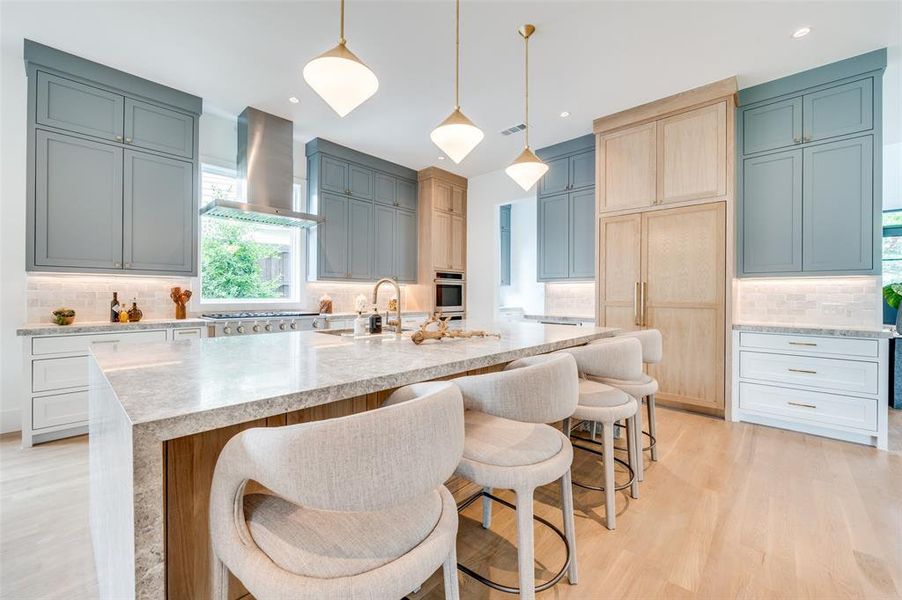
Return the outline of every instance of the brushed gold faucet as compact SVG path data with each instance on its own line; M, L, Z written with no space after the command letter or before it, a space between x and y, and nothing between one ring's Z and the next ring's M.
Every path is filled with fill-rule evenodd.
M384 283L388 283L394 286L397 295L396 316L395 320L388 319L388 310L386 313L386 318L385 327L394 327L397 335L401 335L402 331L401 306L401 292L399 284L395 279L389 278L383 278L376 282L373 291L372 303L375 307L377 304L377 297L380 286Z

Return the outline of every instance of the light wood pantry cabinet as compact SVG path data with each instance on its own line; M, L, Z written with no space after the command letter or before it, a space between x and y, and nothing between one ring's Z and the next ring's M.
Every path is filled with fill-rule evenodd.
M466 179L434 167L430 167L419 172L419 223L420 235L424 242L420 247L419 263L420 267L420 282L431 282L438 271L464 272L466 268L466 203L467 183Z
M24 50L28 80L27 223L26 270L47 271L191 275L197 273L198 187L198 122L202 107L202 99L27 40Z
M659 204L723 196L726 190L726 101L721 102L661 119L657 124L657 179L656 194Z
M597 143L598 163L597 183L599 211L604 212L652 206L656 200L656 138L656 123L652 122L599 136Z
M598 325L629 329L658 328L663 334L665 361L649 368L649 374L659 380L660 390L657 397L664 402L703 408L716 412L724 409L726 250L725 204L717 202L601 218L599 232Z

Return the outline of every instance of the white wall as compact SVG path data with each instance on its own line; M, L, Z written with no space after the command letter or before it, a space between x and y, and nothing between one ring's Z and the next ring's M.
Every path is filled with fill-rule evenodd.
M522 308L525 314L544 314L545 284L536 281L537 267L537 245L536 241L537 223L536 197L531 197L511 203L511 285L499 287L499 297L500 307Z
M887 68L884 75L883 112L883 156L884 160L883 177L883 210L902 209L902 46L896 45L888 48Z

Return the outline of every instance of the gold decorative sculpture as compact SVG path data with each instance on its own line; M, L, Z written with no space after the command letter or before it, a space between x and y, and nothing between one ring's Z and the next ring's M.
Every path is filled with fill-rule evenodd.
M173 287L171 290L170 297L176 305L175 318L178 320L186 319L187 316L186 305L192 295L191 290L183 290L179 287Z
M419 329L410 337L415 344L420 345L425 341L431 339L440 340L445 337L452 338L495 337L500 339L500 334L487 332L483 330L472 330L468 331L452 330L448 329L448 321L451 317L444 317L433 315L420 325ZM431 325L437 325L437 330L430 330Z

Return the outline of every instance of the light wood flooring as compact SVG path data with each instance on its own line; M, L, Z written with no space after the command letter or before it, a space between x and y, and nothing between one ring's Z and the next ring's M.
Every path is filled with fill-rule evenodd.
M538 596L548 598L902 598L902 412L891 411L890 452L764 427L733 423L658 407L659 463L649 463L638 501L619 492L617 531L604 529L602 494L575 489L580 581L576 587L564 581ZM46 598L86 599L97 597L88 529L87 439L80 437L22 450L16 435L0 437L0 598L15 600ZM512 585L516 583L515 529L511 511L497 506L491 531L480 528L478 502L461 518L458 551L460 560L478 571ZM564 558L557 536L536 526L537 575L541 578L556 570ZM536 511L560 526L557 484L536 491ZM488 589L460 573L462 599L512 598ZM411 599L442 598L441 576L436 574ZM578 455L573 478L598 477L597 464Z

